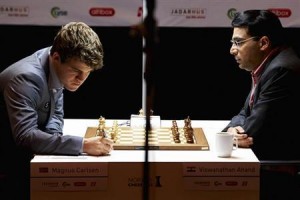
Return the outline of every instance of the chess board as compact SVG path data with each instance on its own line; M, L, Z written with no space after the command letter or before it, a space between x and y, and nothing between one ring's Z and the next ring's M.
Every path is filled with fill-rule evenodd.
M187 143L183 133L183 128L179 128L180 138L180 143L175 143L172 134L171 128L157 128L149 131L148 138L148 149L157 150L209 150L209 146L206 138L202 129L203 128L193 128L194 132L194 143ZM115 142L114 147L115 150L140 150L145 149L145 130L140 128L136 128L132 129L131 127L118 127L114 141ZM97 127L88 127L85 134L85 137L92 137L96 135ZM112 127L106 127L105 130L107 137L112 139Z

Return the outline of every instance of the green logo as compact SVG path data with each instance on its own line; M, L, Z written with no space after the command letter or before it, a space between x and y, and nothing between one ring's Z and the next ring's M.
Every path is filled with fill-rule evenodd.
M52 17L57 18L60 16L66 16L67 15L67 11L64 11L62 10L58 7L54 7L51 9L51 13Z
M232 20L234 16L237 11L235 8L232 8L228 10L227 13L228 18Z

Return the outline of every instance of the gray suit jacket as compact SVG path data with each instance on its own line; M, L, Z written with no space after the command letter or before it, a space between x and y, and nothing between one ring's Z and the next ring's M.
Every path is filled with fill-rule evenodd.
M226 130L232 126L242 126L245 130L254 140L252 148L254 152L259 159L268 160L268 159L281 160L300 159L300 133L299 124L300 120L299 116L300 110L300 60L294 51L289 47L273 57L266 65L254 92L254 101L252 109L249 106L250 93L248 96L243 107L237 115L233 117L230 123L223 129Z
M63 88L56 88L61 86L55 74L50 68L49 63L49 53L50 47L40 50L25 58L13 64L4 70L0 75L0 116L3 121L0 124L0 149L2 154L13 154L13 153L30 155L35 154L54 154L79 155L82 147L82 137L62 135L63 123Z

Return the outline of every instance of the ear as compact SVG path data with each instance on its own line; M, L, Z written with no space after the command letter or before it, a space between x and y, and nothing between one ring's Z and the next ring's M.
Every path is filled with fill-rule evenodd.
M268 37L266 36L262 36L259 41L260 49L263 50L264 50L271 47L271 43Z
M60 56L58 52L54 52L52 56L52 59L57 62L60 62Z

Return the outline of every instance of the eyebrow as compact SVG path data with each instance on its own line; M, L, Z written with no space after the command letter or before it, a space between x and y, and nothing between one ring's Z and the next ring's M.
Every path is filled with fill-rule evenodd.
M245 38L239 37L233 37L232 40L243 40Z
M71 68L75 71L77 71L83 73L89 73L93 71L93 69L92 68L88 68L88 70L86 71L80 69L70 65Z

